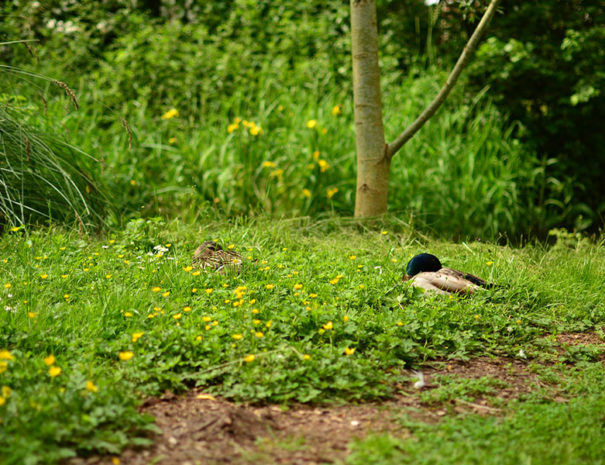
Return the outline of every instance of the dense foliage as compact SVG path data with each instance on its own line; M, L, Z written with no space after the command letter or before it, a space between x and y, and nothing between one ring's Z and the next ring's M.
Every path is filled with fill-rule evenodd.
M102 181L113 194L119 220L142 214L196 216L201 209L214 208L229 214L265 212L280 215L352 214L355 189L355 170L350 73L348 5L339 1L285 2L235 0L228 2L148 1L77 2L69 0L17 1L4 5L3 39L36 39L37 43L5 45L0 51L5 61L68 82L80 99L80 111L66 110L65 96L43 84L44 105L32 83L16 82L4 73L0 78L11 94L21 94L31 106L47 106L47 118L76 145L101 162ZM598 12L584 1L590 21L579 20L581 8L558 8L549 3L536 7L505 2L471 68L471 82L462 82L440 113L396 157L391 180L390 211L413 220L416 225L450 237L516 237L545 233L553 227L596 228L602 224L599 176L603 150L598 138L602 52L596 47L602 30ZM477 2L446 2L428 9L421 0L397 1L378 1L386 129L390 139L416 117L433 96L482 12ZM543 38L544 46L527 45L531 33ZM38 124L42 116L30 114L31 124ZM556 36L548 33L550 27L558 27ZM553 86L541 84L545 75ZM592 163L583 163L590 152Z

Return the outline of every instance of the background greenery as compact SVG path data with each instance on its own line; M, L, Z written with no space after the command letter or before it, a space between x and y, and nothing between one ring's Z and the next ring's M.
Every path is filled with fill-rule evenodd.
M17 1L3 5L2 40L33 39L35 43L3 45L0 54L5 64L0 79L7 95L23 98L28 109L22 119L35 127L47 126L100 161L92 172L111 195L112 209L101 214L112 224L143 214L179 215L189 219L210 208L229 214L267 213L277 215L351 214L354 200L355 165L350 72L348 3L339 1L282 2L237 0L221 2L133 1L76 2L69 0ZM600 127L603 109L603 13L596 1L528 2L505 1L466 77L437 117L396 157L390 188L390 211L422 228L453 238L473 237L492 238L543 235L554 226L592 230L602 226L603 188L599 180L604 158ZM388 137L396 135L432 99L481 14L482 2L450 2L429 9L420 1L384 1L379 6L385 118ZM51 81L15 73L11 66L67 82L78 98L80 109L69 107L69 96ZM253 136L250 126L227 132L235 118L252 122L263 131ZM179 117L160 119L171 108L178 109ZM306 128L309 120L318 121L313 129ZM337 104L342 112L331 114Z

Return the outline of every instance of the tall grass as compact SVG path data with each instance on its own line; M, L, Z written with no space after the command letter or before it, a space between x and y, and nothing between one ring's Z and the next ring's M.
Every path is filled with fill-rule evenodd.
M331 21L301 16L259 37L257 27L211 31L202 24L186 26L177 22L142 24L133 32L119 36L88 74L70 82L80 99L81 111L64 114L64 99L48 98L48 116L68 131L73 143L104 162L103 182L109 185L121 219L148 213L195 219L201 211L210 209L229 215L262 213L280 216L352 214L355 194L355 149L348 41L342 22L345 13L333 3L328 16L338 22L342 31L330 31ZM517 138L518 127L499 114L486 93L469 102L461 85L431 122L395 157L390 187L390 209L395 215L413 219L416 225L444 236L493 238L547 231L571 203L564 185L557 199L544 199L547 182L544 162ZM386 128L390 139L415 117L431 99L446 76L437 68L412 67L405 77L399 70L392 44L383 44L382 66ZM75 76L74 71L44 59L44 52L52 57L55 52L41 50L41 66L59 76ZM162 114L174 107L179 116L162 120ZM259 18L247 10L251 26ZM89 52L77 49L75 53L84 56ZM133 131L124 130L123 119ZM322 34L332 39L327 45ZM234 16L231 26L240 23Z
M95 179L95 160L83 151L56 136L42 130L27 123L28 109L20 107L21 99L8 99L0 104L0 229L7 225L22 225L33 222L51 223L55 221L70 223L77 223L80 229L103 223L107 214L106 195L100 188L99 180ZM71 91L67 86L63 88Z

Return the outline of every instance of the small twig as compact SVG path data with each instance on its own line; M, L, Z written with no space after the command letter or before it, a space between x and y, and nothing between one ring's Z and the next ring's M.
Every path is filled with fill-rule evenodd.
M126 119L125 118L121 118L121 122L123 127L124 127L128 134L128 141L129 151L133 150L132 149L132 131Z
M502 409L495 408L478 404L466 401L462 399L455 399L455 401L466 405L477 409L482 410L490 411L495 413L499 413L502 412Z
M30 54L31 56L35 58L37 63L39 64L40 62L39 58L36 52L35 53L35 49L26 42L22 42Z
M37 91L39 92L37 92L39 96L43 102L44 108L44 114L46 117L47 111L47 101L41 92Z

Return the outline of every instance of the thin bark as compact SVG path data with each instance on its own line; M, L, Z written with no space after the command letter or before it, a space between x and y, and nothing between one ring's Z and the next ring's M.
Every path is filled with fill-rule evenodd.
M497 6L500 0L492 0L479 24L469 40L443 87L433 101L414 122L399 135L393 142L388 145L387 158L390 160L401 147L424 125L443 103L455 84L458 78L476 49L482 35L496 11Z
M390 160L386 155L386 147L382 117L379 64L378 63L378 43L376 9L376 0L351 0L351 25L353 68L354 114L356 133L357 165L357 185L355 215L364 217L375 216L385 213L387 202Z

